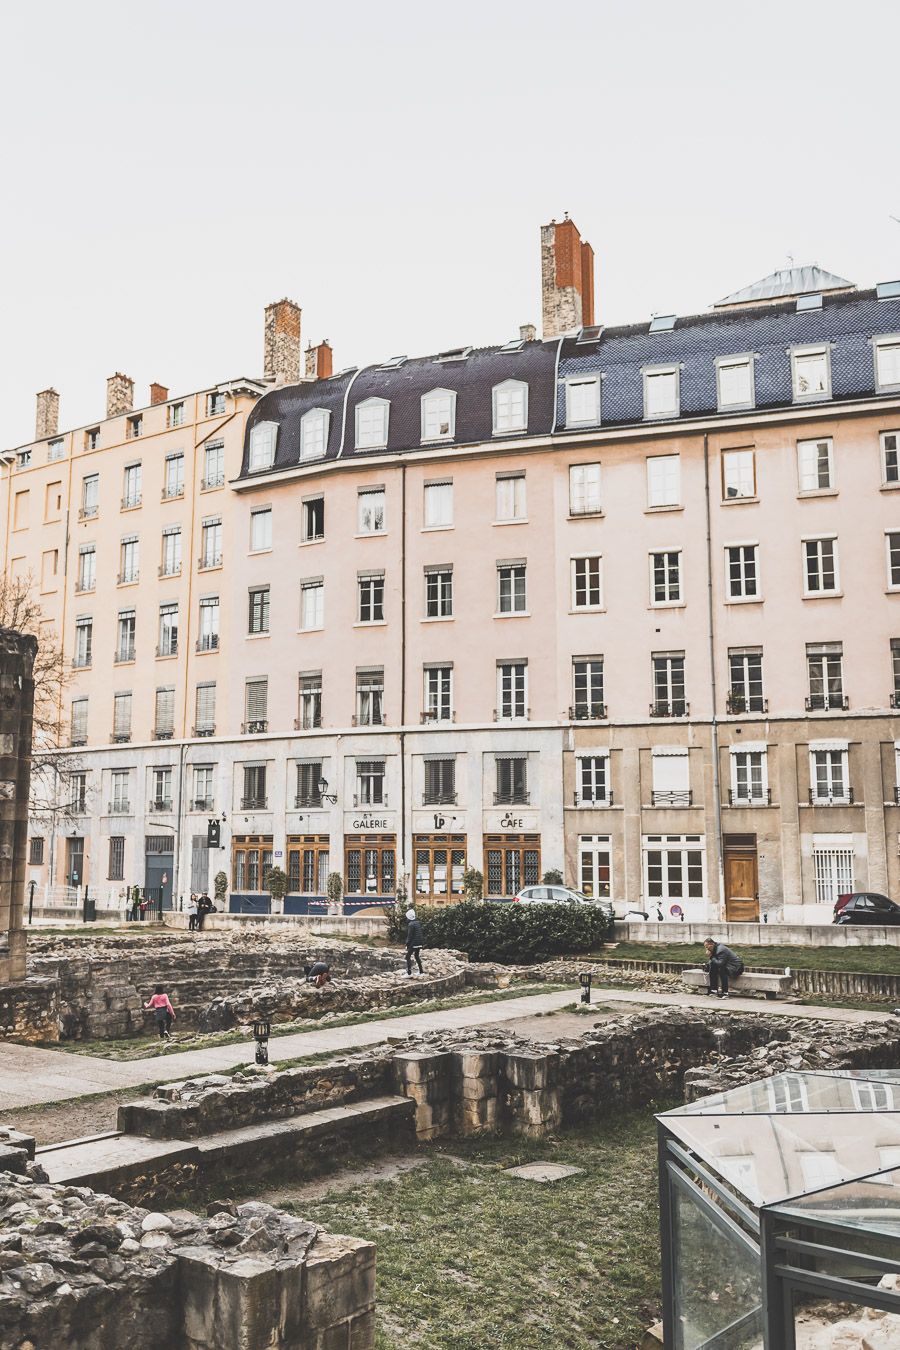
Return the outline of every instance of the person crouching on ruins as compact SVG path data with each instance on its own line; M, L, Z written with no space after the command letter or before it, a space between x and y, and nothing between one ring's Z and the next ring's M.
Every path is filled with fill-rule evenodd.
M145 1009L152 1010L157 1027L160 1041L171 1039L170 1027L176 1015L168 996L165 992L162 985L157 985L153 995L148 1002L144 1005Z
M312 984L317 989L323 989L332 979L329 965L322 961L317 961L311 966L305 966L304 970L306 982Z
M418 974L424 974L420 953L424 942L423 930L414 909L410 908L406 913L407 926L406 941L406 962L407 968L406 973L407 977L413 977L412 962L414 957L418 967Z
M744 971L743 960L727 946L708 938L704 944L708 961L703 965L709 976L708 996L718 993L719 998L729 998L729 978L734 979Z

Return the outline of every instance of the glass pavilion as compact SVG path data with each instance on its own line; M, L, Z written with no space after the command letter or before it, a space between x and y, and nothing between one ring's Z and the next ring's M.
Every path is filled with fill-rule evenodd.
M714 1095L658 1116L665 1346L669 1350L892 1350L900 1350L900 1069L788 1072Z

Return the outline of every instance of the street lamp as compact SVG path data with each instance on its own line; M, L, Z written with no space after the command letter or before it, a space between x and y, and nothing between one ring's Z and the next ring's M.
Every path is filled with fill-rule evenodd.
M266 1020L256 1020L253 1024L253 1033L256 1044L255 1060L258 1065L268 1065L268 1042L270 1031L270 1022Z
M322 776L318 781L318 787L320 799L331 804L336 804L337 800L337 794L328 794L328 781Z

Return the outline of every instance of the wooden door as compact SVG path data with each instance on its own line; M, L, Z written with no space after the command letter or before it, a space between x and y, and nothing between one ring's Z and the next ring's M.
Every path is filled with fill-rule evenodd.
M757 854L755 836L751 845L747 842L730 846L726 836L724 865L725 877L725 916L727 922L759 922Z

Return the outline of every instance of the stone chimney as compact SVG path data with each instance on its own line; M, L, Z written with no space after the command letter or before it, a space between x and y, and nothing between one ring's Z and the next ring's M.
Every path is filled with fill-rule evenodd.
M151 383L149 391L150 395L150 405L153 406L158 404L165 403L168 399L169 393L168 388L158 383Z
M118 372L107 379L107 417L112 417L132 411L133 406L134 381L129 377Z
M333 372L333 353L327 338L317 346L313 346L310 342L305 352L305 377L310 380L323 379L329 378Z
M59 394L52 387L38 393L36 399L36 419L35 440L41 440L54 437L58 434L59 414Z
M520 326L519 331L520 340L527 342L536 340L536 329L535 325L529 323Z
M583 241L575 224L567 216L562 223L553 222L541 227L542 324L544 338L550 338L594 324L594 279L593 250L589 243Z
M264 325L264 378L278 385L297 383L300 379L301 365L301 308L287 298L266 306Z

